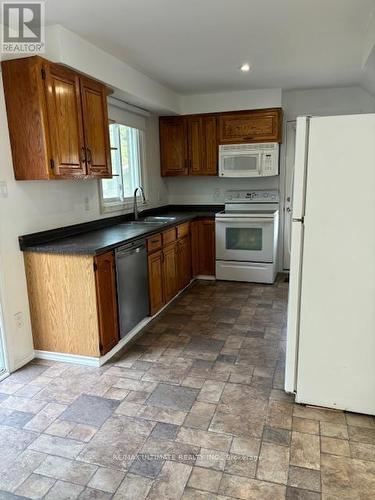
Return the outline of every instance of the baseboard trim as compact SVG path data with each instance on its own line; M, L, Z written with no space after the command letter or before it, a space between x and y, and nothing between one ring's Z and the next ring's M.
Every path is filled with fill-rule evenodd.
M216 280L216 276L210 275L197 275L195 278L195 279L200 280L209 280L214 281Z
M80 364L81 365L99 367L100 365L100 358L96 357L87 356L55 352L39 350L35 350L35 358L61 362L68 363Z

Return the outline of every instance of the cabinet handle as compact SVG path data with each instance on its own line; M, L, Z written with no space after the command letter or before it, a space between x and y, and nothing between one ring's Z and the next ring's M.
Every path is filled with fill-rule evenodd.
M92 153L90 148L86 148L87 152L87 161L88 163L92 163Z
M81 148L82 153L81 160L82 163L86 163L87 160L86 155L86 148L84 147Z

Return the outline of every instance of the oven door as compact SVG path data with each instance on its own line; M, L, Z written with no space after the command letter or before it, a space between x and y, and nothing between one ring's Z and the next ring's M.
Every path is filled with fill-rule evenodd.
M261 177L262 153L258 152L248 152L244 153L234 152L224 152L220 153L219 164L219 176L224 177Z
M274 217L261 217L257 218L241 217L235 217L216 218L216 260L272 263L274 259Z

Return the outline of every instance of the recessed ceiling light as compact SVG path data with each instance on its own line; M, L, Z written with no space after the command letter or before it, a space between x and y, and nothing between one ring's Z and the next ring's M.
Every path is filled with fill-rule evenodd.
M244 72L248 72L250 69L250 64L248 63L243 63L240 68L241 71Z

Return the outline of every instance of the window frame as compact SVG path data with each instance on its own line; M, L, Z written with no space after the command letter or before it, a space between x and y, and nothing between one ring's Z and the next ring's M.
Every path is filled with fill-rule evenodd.
M141 195L137 194L137 201L140 202L142 207L147 207L148 201L148 192L145 171L146 156L145 149L145 130L127 125L126 123L122 123L114 120L109 120L108 126L115 124L121 125L138 130L138 155L140 164L139 167L139 185L143 187L146 199L146 202L142 202ZM100 213L119 212L125 212L127 213L133 209L133 203L134 199L133 196L122 198L104 198L103 187L103 181L107 179L100 179L98 183L100 203Z

